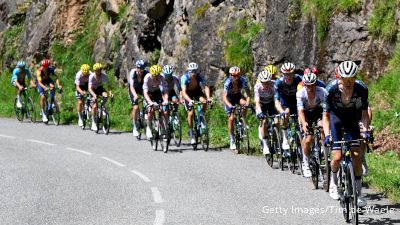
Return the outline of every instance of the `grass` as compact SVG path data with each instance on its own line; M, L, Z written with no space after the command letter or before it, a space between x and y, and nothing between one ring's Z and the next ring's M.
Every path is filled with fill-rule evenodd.
M225 60L228 65L235 65L240 67L243 75L247 72L252 72L254 65L254 59L251 46L252 42L259 34L262 30L262 26L260 24L253 22L249 17L245 17L237 20L232 30L228 32L225 38L226 48L224 48L224 56Z
M160 51L161 53L160 48L159 50L158 48L154 50L150 56L149 61L151 64L152 65L158 64L158 63L160 56Z
M384 193L386 197L388 197L396 203L400 203L400 156L394 152L389 152L383 155L373 154L368 154L366 159L369 166L369 174L364 180L366 183L379 191Z
M207 2L205 3L204 4L200 6L195 8L194 13L194 20L196 21L200 19L204 18L205 15L207 10L210 8L210 4Z
M12 26L7 30L3 33L4 43L3 49L1 50L2 54L0 54L0 61L2 66L6 59L7 60L15 61L18 60L18 59L20 55L18 51L19 44L21 37L22 33L24 29L23 23L19 23ZM11 65L6 65L9 66Z
M372 15L368 21L368 30L377 38L381 37L386 40L393 41L396 39L398 28L396 16L397 8L397 0L387 0L385 1L376 1L376 3Z

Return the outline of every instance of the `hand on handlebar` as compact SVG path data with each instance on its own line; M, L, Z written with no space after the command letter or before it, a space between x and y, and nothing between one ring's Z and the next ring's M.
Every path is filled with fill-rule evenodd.
M330 138L331 140L331 135L327 135L325 138L324 142L324 146L327 147L331 145L331 141Z

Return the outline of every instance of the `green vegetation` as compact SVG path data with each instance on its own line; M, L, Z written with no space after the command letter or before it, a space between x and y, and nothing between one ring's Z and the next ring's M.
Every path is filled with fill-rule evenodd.
M180 41L179 44L181 47L186 48L189 46L189 39L187 37L183 37Z
M384 193L384 195L390 198L396 203L400 203L400 156L394 152L389 152L383 155L373 154L367 154L367 162L369 166L369 174L364 180L367 184L373 187L379 191Z
M124 19L125 18L128 11L128 4L122 4L119 9L118 17L118 21L119 19L120 21Z
M206 11L210 8L210 4L208 2L204 3L204 4L200 6L195 8L194 13L194 20L196 21L200 19L204 18Z
M396 39L398 28L396 16L397 8L397 0L387 0L385 1L376 1L374 9L372 15L369 19L368 24L368 28L371 33L376 37L381 37L387 40L392 41Z
M158 64L159 58L160 58L160 54L161 50L157 48L157 49L154 50L151 55L149 59L149 61L151 64L152 65Z
M339 0L338 3L338 9L343 12L347 12L347 13L360 11L362 7L363 1L364 0Z
M224 57L228 65L235 65L240 67L244 74L253 70L254 64L254 60L251 46L252 42L258 35L262 30L262 26L254 22L248 17L244 17L236 21L235 25L231 31L225 36L225 42L227 46L224 50Z
M20 55L18 51L19 44L24 27L23 28L23 23L18 23L20 24L16 24L3 33L4 43L3 50L1 51L5 53L4 54L0 54L0 61L2 66L4 62L4 60L8 59L9 60L14 60L14 61L18 59Z

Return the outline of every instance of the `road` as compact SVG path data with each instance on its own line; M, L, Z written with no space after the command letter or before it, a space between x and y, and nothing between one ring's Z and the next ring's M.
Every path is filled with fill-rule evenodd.
M108 135L96 134L90 131L83 131L76 126L55 126L51 125L23 123L10 119L0 119L0 224L7 224L166 224L176 225L203 224L207 225L222 224L346 224L343 219L338 202L331 199L328 194L321 190L313 190L310 180L288 172L270 168L262 157L236 155L228 150L193 151L189 145L182 146L182 153L172 150L166 154L153 151L147 141L136 141L130 133L112 132ZM361 224L400 224L400 206L394 205L368 188L365 192L370 207L375 207L374 210L365 210L360 217Z

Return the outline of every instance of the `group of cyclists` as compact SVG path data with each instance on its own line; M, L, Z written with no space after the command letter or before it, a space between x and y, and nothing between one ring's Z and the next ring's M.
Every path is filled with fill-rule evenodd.
M267 65L257 76L257 80L253 89L256 115L260 122L258 129L259 137L262 144L262 151L264 155L270 154L269 137L267 130L269 125L269 118L275 115L272 122L279 128L281 135L283 152L282 157L290 157L290 144L288 140L288 126L290 115L297 115L299 127L303 134L302 147L303 151L302 170L305 177L311 177L309 164L311 139L310 127L313 123L323 128L322 140L325 146L331 146L332 151L330 195L333 199L338 199L338 172L342 156L341 146L332 143L342 140L342 130L345 130L352 140L363 138L370 139L370 130L371 114L368 102L368 87L361 81L355 79L359 69L354 61L345 61L336 66L336 79L331 80L326 86L318 77L318 70L314 67L306 68L303 75L297 74L295 64L288 62L284 63L279 70L275 65ZM193 105L196 101L201 103L201 109L204 113L212 102L210 88L203 75L199 73L199 65L193 61L187 65L187 71L179 78L174 72L174 67L170 65L152 65L147 71L145 61L140 59L134 63L135 67L130 70L128 81L128 90L132 107L132 132L135 137L139 135L138 127L139 103L143 100L143 106L147 109L146 138L152 138L152 119L155 112L154 105L165 106L171 102L175 104L183 104L187 113L188 131L191 145L195 142L193 127ZM113 96L111 86L102 64L97 63L92 66L93 72L88 64L83 64L76 74L75 83L75 94L77 101L78 125L83 127L82 114L83 97L88 93L93 115L96 115L97 105L97 99ZM231 149L237 152L234 133L235 106L243 106L242 115L246 121L247 109L251 104L252 95L248 80L242 75L239 67L234 66L229 69L229 76L224 80L222 99L227 117L227 127ZM17 107L21 107L20 96L21 91L26 87L25 76L30 80L30 85L38 88L40 95L40 105L43 113L43 94L50 90L50 106L54 100L55 80L59 89L63 88L58 79L51 79L56 74L48 59L44 59L37 70L37 84L33 79L24 61L19 61L13 72L11 83L16 87L18 94ZM361 196L362 157L363 153L359 143L353 142L352 146L352 157L355 168L356 187L358 195L358 204L361 208L367 204ZM92 121L91 130L97 131L96 123ZM42 113L42 122L47 122L46 114ZM108 92L102 85L107 84Z

